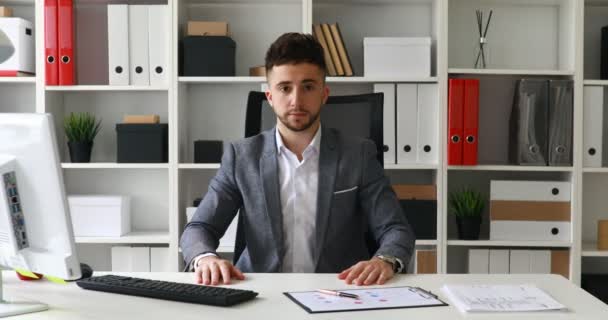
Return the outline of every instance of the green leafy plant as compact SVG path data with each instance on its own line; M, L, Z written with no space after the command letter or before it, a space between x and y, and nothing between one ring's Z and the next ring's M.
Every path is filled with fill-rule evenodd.
M100 118L97 122L95 115L88 113L70 113L70 115L65 118L64 125L65 132L69 142L93 142L94 138L99 133L101 122Z
M449 204L450 210L455 216L460 217L477 217L481 216L483 210L485 205L485 200L482 194L469 188L466 187L459 191L451 192L449 196Z

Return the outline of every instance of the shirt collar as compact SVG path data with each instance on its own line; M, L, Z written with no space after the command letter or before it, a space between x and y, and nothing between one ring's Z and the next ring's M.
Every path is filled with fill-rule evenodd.
M311 148L317 152L319 152L320 148L320 143L322 134L321 125L321 123L309 145L305 150L305 151ZM284 143L278 129L278 127L275 127L275 137L277 149L279 154L281 154L283 149L283 148L287 148L284 144Z

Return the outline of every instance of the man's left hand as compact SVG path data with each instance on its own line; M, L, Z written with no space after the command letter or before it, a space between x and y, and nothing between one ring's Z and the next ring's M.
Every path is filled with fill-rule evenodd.
M391 264L383 261L374 256L371 260L359 262L353 266L341 272L338 276L339 279L344 280L348 285L353 283L359 286L376 284L381 285L394 276L394 273Z

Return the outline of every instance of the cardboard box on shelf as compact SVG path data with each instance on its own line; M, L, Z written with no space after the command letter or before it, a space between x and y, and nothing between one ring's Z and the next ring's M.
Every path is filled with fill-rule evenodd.
M0 6L0 17L12 17L12 9L8 7L2 6Z
M123 123L128 124L156 124L160 123L160 116L156 114L150 114L148 115L125 115L123 118Z
M249 75L252 76L266 76L266 69L264 65L260 65L262 66L255 66L250 68L249 71Z
M187 28L187 36L230 36L227 22L217 21L188 21Z

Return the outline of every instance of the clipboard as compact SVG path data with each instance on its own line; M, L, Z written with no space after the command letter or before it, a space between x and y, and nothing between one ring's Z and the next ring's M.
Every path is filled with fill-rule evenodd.
M337 312L365 311L372 310L410 308L448 306L448 304L438 298L438 296L428 291L418 287L408 286L401 287L368 288L341 290L337 291L359 295L359 299L326 295L316 291L284 292L284 295L311 314Z

